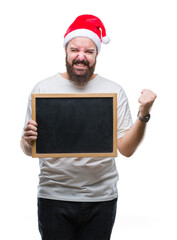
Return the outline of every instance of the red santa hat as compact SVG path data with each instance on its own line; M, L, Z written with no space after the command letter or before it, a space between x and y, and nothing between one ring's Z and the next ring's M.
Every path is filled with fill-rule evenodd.
M101 42L105 43L103 44L107 44L110 42L110 38L107 36L106 35L106 30L102 22L98 17L91 15L79 15L75 20L69 27L66 32L64 36L64 48L68 42L72 39L78 37L87 37L91 39L96 45L98 49L98 53L100 51L101 47Z

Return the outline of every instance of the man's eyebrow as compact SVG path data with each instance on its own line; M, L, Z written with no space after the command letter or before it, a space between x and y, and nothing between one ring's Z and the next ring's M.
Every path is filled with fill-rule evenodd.
M96 50L94 48L90 48L85 51L90 51L94 52Z
M70 47L71 51L73 48L75 50L79 48L75 47Z

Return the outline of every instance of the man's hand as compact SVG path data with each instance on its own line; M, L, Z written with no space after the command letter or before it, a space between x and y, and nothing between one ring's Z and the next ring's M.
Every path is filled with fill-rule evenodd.
M25 128L24 129L24 134L21 140L21 147L23 151L26 155L31 156L32 154L32 142L37 139L37 123L35 121L31 120L29 120Z
M24 135L23 137L30 146L32 146L32 141L36 140L37 138L37 123L35 121L31 120L29 120L24 130Z
M146 89L144 89L141 93L141 95L138 100L140 104L139 109L140 113L139 115L143 118L148 115L153 104L157 96L157 95L150 90Z

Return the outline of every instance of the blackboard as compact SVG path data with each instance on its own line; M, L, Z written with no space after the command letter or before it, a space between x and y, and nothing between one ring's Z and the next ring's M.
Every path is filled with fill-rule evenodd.
M98 157L117 156L117 93L96 93L94 94L32 94L32 119L38 123L38 137L36 141L34 141L32 148L32 157Z

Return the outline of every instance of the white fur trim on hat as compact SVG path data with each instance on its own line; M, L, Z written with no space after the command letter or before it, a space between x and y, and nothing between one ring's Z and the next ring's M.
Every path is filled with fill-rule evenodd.
M68 42L72 39L78 37L87 37L91 39L96 45L98 49L98 52L100 52L101 47L101 43L100 39L97 34L90 30L86 29L79 29L75 30L66 35L66 37L64 39L64 48Z
M107 36L106 36L102 38L102 42L105 44L108 44L110 42L110 38Z

